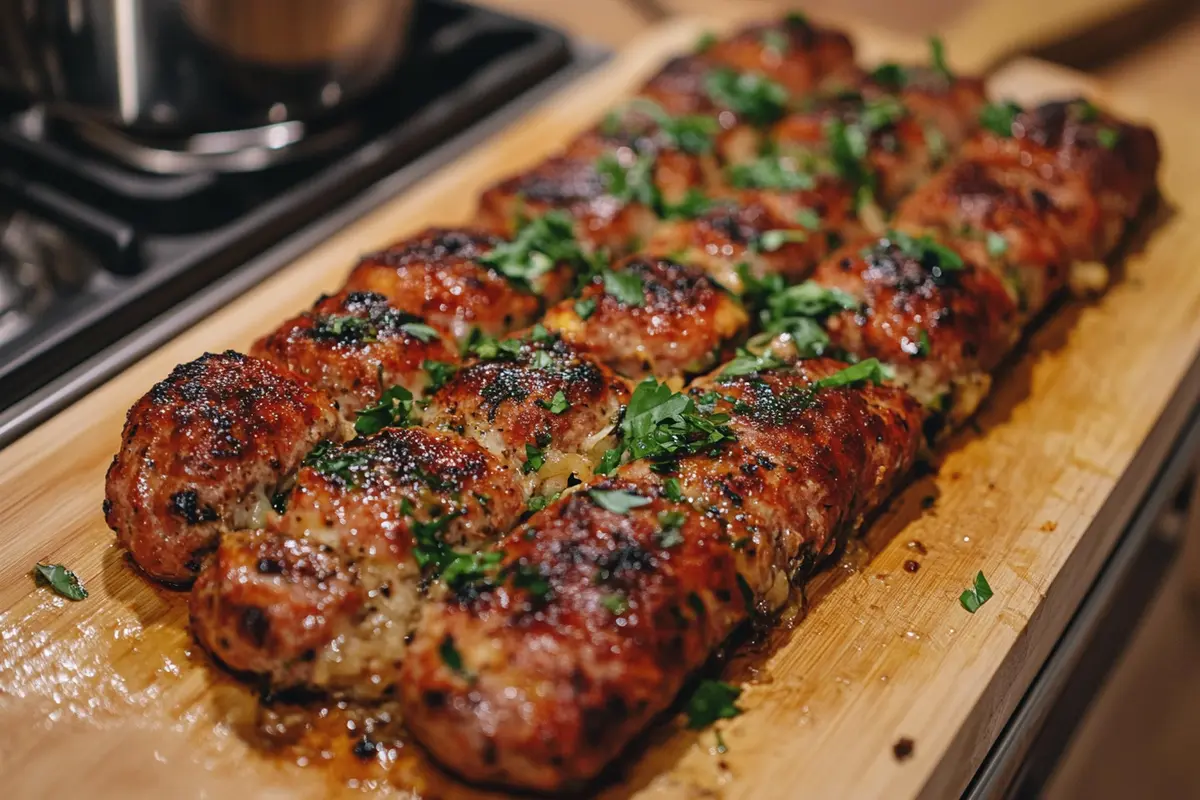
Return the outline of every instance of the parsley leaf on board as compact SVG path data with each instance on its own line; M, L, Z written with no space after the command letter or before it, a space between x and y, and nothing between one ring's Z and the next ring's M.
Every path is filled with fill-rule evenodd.
M983 573L979 571L974 579L973 586L963 591L959 599L964 609L973 614L994 595L993 591Z
M75 573L61 564L50 564L38 562L33 571L36 583L40 585L47 585L56 593L72 601L79 601L88 598L88 592Z
M736 705L736 701L742 693L742 689L720 681L705 679L698 683L686 706L686 711L688 718L688 727L692 729L701 729L706 727L720 719L734 718L743 712Z

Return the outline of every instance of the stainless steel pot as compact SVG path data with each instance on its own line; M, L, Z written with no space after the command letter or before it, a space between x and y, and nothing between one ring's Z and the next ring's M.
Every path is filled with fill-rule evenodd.
M0 0L0 84L32 103L42 103L49 113L152 135L173 135L251 129L291 120L311 120L358 99L385 79L406 50L414 0Z

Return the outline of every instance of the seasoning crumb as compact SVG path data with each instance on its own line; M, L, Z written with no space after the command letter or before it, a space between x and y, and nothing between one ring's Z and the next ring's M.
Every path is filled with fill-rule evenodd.
M916 560L909 559L904 562L903 567L907 572L911 573L915 573L920 569L920 565Z
M921 508L926 509L932 508L936 502L936 496L932 495L927 496L922 498L921 503Z
M911 757L913 753L915 744L913 739L909 737L902 737L897 740L893 746L893 754L897 761L904 761Z
M1045 521L1041 526L1041 530L1045 532L1051 532L1055 531L1057 527L1057 523L1054 521Z
M911 540L906 544L907 548L921 555L926 555L928 551L926 547L918 540Z

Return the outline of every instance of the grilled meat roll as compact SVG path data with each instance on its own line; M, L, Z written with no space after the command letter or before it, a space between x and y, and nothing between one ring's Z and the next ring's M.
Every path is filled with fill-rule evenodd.
M821 359L751 376L706 379L693 392L702 397L713 387L716 411L728 413L737 442L681 459L670 476L639 461L625 465L615 477L555 502L505 539L498 573L427 606L402 671L401 689L406 723L439 760L468 778L557 792L596 775L673 696L738 624L786 598L789 575L834 552L912 463L920 437L920 407L900 389L869 385L823 386L846 365Z
M351 422L361 408L378 402L386 389L399 385L418 397L429 383L429 375L423 366L424 362L456 363L459 353L448 335L428 325L422 318L397 309L381 294L369 292L349 292L320 298L311 310L283 323L276 331L259 340L251 349L251 355L269 360L291 369L316 388L332 398L345 418Z
M196 581L191 604L192 623L198 639L231 668L265 675L275 689L299 686L371 698L391 691L420 607L425 579L441 574L451 581L479 566L472 554L514 526L525 506L518 474L474 443L457 436L416 429L388 428L373 436L338 445L324 445L307 459L270 529L225 535L214 557Z
M140 567L153 578L176 582L189 582L200 568L204 554L215 547L221 530L261 526L270 508L270 498L319 440L336 436L339 429L338 415L327 397L304 383L296 374L269 362L229 351L206 355L176 368L129 409L122 435L122 444L106 475L105 520Z
M723 291L697 268L666 259L634 256L596 277L582 292L578 300L566 300L548 310L543 322L546 328L593 355L623 375L636 379L648 375L673 378L705 371L721 360L745 333L749 318L739 302Z
M801 15L791 14L780 20L751 24L728 36L718 38L701 47L703 58L742 73L759 74L781 86L795 99L832 85L836 86L848 82L855 71L853 46L848 36L842 32L816 27Z
M571 281L571 269L565 265L557 265L537 278L532 286L525 280L513 280L486 262L504 241L481 231L431 228L379 252L364 257L352 272L343 288L344 293L370 292L382 295L398 310L418 316L434 327L447 332L459 340L465 340L475 328L489 335L497 335L532 324L543 309L543 302L553 302L565 293Z
M893 369L895 381L935 414L937 423L959 424L973 413L991 386L991 372L1017 341L1021 331L1017 302L997 273L964 260L956 251L929 239L894 233L881 239L862 240L848 245L818 266L810 283L787 290L773 300L780 313L782 326L791 331L775 351L807 355L820 351L861 360L875 357Z
M524 475L528 494L551 495L566 489L569 483L590 480L598 457L612 446L611 436L630 393L627 384L607 367L557 336L538 327L524 337L475 347L480 356L463 367L429 399L423 423L430 428L451 431L472 438L516 472Z
M1119 120L1080 97L1075 100L1052 102L1025 111L1012 103L991 107L990 125L964 149L965 157L996 166L1035 195L1042 212L1055 224L1073 260L1092 261L1105 259L1154 191L1160 152L1155 134L1150 129Z

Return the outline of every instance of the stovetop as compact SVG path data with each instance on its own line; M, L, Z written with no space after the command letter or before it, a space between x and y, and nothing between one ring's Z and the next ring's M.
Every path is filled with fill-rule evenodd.
M322 122L309 136L328 136L335 143L314 154L256 172L225 173L208 170L173 176L140 171L82 142L73 132L32 112L12 113L0 123L0 445L65 398L46 398L49 391L87 367L89 386L105 376L96 359L154 319L161 339L185 317L196 317L200 295L213 295L219 283L257 281L287 263L288 246L337 216L343 225L431 169L435 150L444 162L448 145L481 128L480 123L545 93L549 85L598 61L552 29L448 0L428 0L421 5L411 53L392 79L350 115ZM106 358L110 365L129 362L129 346L121 359Z

